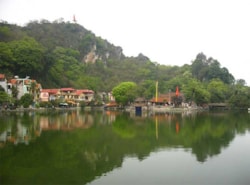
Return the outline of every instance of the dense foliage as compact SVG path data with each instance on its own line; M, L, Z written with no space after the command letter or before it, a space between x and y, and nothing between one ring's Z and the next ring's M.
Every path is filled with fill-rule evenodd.
M136 84L133 82L122 82L122 83L115 87L114 87L112 91L117 103L124 105L128 104L130 102L134 101L134 100L136 97Z
M250 89L246 84L244 79L235 80L233 75L225 67L221 67L219 62L211 57L207 58L202 52L198 54L191 64L186 64L182 66L171 66L161 65L140 54L136 57L127 57L123 55L121 47L118 47L99 37L96 37L94 33L77 24L57 20L52 23L42 19L42 21L33 21L22 27L4 22L0 23L0 73L4 73L9 79L16 75L23 77L27 75L41 83L43 88L56 88L63 87L86 88L91 89L97 92L108 92L121 83L129 81L137 84L136 95L149 99L154 96L155 86L155 81L159 81L159 93L167 93L174 90L177 85L184 94L187 101L194 101L199 104L214 102L229 102L240 107L250 107Z

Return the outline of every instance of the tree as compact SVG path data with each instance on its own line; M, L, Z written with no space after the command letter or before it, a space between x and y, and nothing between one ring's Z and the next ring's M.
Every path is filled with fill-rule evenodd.
M234 89L234 91L232 95L229 100L229 103L233 106L231 107L244 108L249 108L250 106L250 87L244 86L242 83L244 82L242 81L238 83L233 87Z
M155 81L151 80L145 80L145 81L138 85L137 92L140 97L144 97L144 98L148 99L152 98L155 94Z
M6 41L9 37L11 34L10 35L11 31L10 33L10 28L7 26L0 26L0 40L2 41Z
M18 95L19 91L18 93L18 88L17 87L13 85L11 88L12 96L16 101L17 99Z
M79 56L79 52L75 50L67 48L60 47L56 47L53 51L53 61L51 66L48 72L49 79L55 81L57 85L62 87L65 86L71 86L76 82L80 75L80 71L79 70L81 66L78 61Z
M13 53L9 44L8 43L0 42L0 67L1 69L5 69L10 71L14 70L14 68L13 61L16 59L13 57Z
M230 73L229 72L227 68L223 67L221 70L221 78L220 79L226 84L232 84L236 81L235 80L234 76Z
M30 94L25 94L21 97L20 102L20 104L23 105L24 108L28 108L30 104L31 105L33 102L33 96Z
M5 103L9 101L9 97L7 93L3 91L0 91L0 104ZM0 87L1 87L1 86L0 85Z
M223 102L228 98L227 96L228 92L228 88L227 85L226 85L219 79L214 79L209 83L207 88L211 95L210 103L211 102L217 102L215 103Z
M203 53L199 53L196 58L192 63L191 67L191 71L194 77L203 82L203 81L207 82L211 80L216 78L221 80L225 83L227 84L231 84L234 82L234 78L232 74L229 73L228 69L224 67L222 68L221 69L221 64L216 60L211 57L207 59L205 55Z
M14 61L14 70L13 72L23 76L27 75L34 76L39 76L39 72L43 71L43 56L45 49L43 46L34 39L30 37L26 37L20 40L9 42L10 46L13 56L15 60Z
M179 107L183 101L183 98L180 96L173 96L171 99L172 102L174 103L175 107Z
M3 91L1 92L5 92L5 90L0 84L0 92Z
M199 53L194 61L192 62L191 69L193 76L199 80L202 81L206 80L207 75L208 71L208 65L206 57L203 53Z
M197 103L197 104L201 104L208 103L210 99L210 94L206 89L203 84L199 80L192 78L190 78L184 86L183 84L182 90L185 96L187 102L188 101L193 101Z
M194 99L197 104L200 105L208 103L210 99L210 94L206 89L201 87L201 88L194 89L193 93L194 95Z
M125 105L132 101L136 98L136 89L137 85L133 82L123 82L113 88L112 92L114 97L115 97L117 103L118 103L124 106Z
M237 80L236 81L236 85L245 86L246 85L246 81L243 79L239 79Z

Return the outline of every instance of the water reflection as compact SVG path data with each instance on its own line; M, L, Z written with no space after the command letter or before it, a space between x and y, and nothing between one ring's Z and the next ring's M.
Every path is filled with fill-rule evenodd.
M232 140L239 134L243 134L250 129L250 118L249 114L231 113L212 113L178 114L165 114L141 116L131 115L127 113L119 112L102 111L98 112L86 112L77 110L75 111L45 112L4 113L0 115L0 177L2 184L84 184L91 181L97 177L122 166L124 159L131 156L136 158L140 161L144 160L152 153L164 149L180 148L195 156L196 160L202 163L206 162L207 159L220 154L223 148L227 148Z

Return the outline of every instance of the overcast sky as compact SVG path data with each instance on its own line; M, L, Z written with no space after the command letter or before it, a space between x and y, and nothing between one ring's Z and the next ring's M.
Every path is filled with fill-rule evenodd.
M222 67L226 67L233 76L237 79L245 79L248 85L250 85L250 1L248 0L0 0L0 19L12 23L23 25L33 20L38 20L45 19L51 21L61 18L63 18L65 22L73 20L74 14L78 23L97 35L117 46L122 46L125 56L137 56L140 52L147 56L154 62L167 65L177 65L190 64L195 58L198 53L203 52L207 57L211 57L218 60Z

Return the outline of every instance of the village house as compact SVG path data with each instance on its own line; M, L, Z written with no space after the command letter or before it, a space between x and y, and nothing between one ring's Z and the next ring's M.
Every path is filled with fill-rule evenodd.
M67 102L73 104L77 103L82 102L88 103L94 100L94 91L87 89L80 89L80 90L72 88L62 88L58 89L42 89L40 93L40 101L45 102L46 102L54 100L59 100L63 102Z
M4 92L8 92L8 89L7 80L4 74L0 74L0 86L6 91Z
M41 89L40 94L40 101L42 102L46 102L58 99L59 96L60 98L60 93L59 89Z
M37 83L36 80L32 79L28 76L24 78L20 78L16 75L13 79L7 80L4 74L0 74L0 86L4 89L6 93L12 96L12 89L14 86L17 90L17 99L19 99L25 94L32 94L34 97L34 102L38 102L39 101L43 102L47 102L55 100L58 100L62 102L68 102L66 103L76 104L80 102L83 102L88 103L94 100L94 91L87 89L62 88L56 89L42 89L42 88L41 84Z
M86 89L81 89L83 90L76 90L75 95L75 99L76 101L80 101L91 102L93 99L94 101L94 91Z
M176 97L176 92L170 92L166 94L160 94L157 98L155 97L150 100L151 103L157 105L171 105L175 102L173 102L173 98ZM184 98L184 95L181 93L179 93L178 96Z
M18 99L19 99L25 94L32 94L34 97L34 101L38 101L39 99L40 94L41 84L37 83L36 80L32 79L31 80L28 76L24 78L20 78L17 76L15 76L15 78L8 80L6 78L4 74L0 74L0 85L2 86L6 93L12 96L12 87L16 87L17 91L18 91L17 98Z
M32 94L34 97L34 101L38 101L40 96L40 89L42 88L41 84L36 82L36 80L32 79L28 76L24 78L20 78L17 76L14 77L16 78L10 80L8 84L8 94L12 95L12 90L11 90L13 86L17 88L18 93L17 95L17 99L19 99L25 94Z

